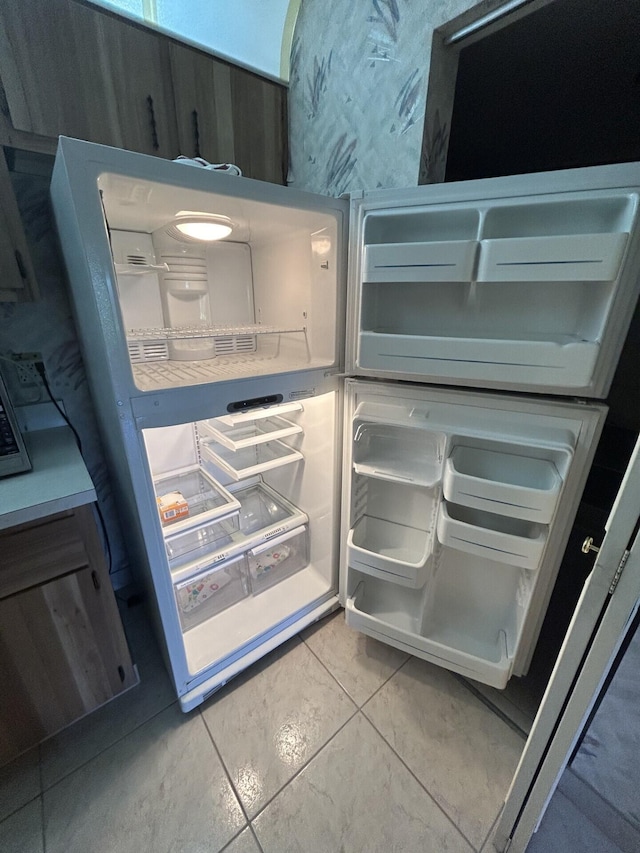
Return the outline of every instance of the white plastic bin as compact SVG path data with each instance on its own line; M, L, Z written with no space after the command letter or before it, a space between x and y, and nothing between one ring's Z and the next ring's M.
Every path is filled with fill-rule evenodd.
M424 242L366 245L364 251L363 281L368 282L395 282L418 281L456 282L469 280L472 276L478 243L471 240Z

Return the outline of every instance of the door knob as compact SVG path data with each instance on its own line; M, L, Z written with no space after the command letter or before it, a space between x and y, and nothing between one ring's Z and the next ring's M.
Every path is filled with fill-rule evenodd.
M587 554L592 551L598 553L600 549L598 546L593 545L593 537L588 536L584 541L581 547L581 551L585 554Z

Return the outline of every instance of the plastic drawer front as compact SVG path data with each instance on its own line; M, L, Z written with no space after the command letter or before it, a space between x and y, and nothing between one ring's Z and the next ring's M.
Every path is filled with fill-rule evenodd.
M373 244L365 246L364 255L363 280L367 282L402 282L406 281L445 282L468 281L472 275L478 245L476 241L463 240L426 243Z
M271 540L248 552L248 563L253 595L258 594L296 573L309 564L309 550L308 531L306 527L302 527Z
M237 603L249 595L249 589L247 578L247 561L245 555L206 569L189 579L175 584L174 589L182 629L186 631L198 625Z

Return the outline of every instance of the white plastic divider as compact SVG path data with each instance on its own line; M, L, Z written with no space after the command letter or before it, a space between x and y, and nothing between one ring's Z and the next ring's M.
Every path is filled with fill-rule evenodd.
M457 444L444 464L443 487L445 498L450 502L512 517L546 524L550 522L554 512L563 481L552 461L521 455L506 450L485 449Z
M536 523L494 514L471 508L447 503L443 501L440 506L437 527L438 540L444 545L469 553L496 560L515 567L533 570L538 568L547 538L547 527Z
M363 281L368 282L429 281L445 282L469 280L473 274L478 242L471 240L456 241L400 243L364 245L364 258Z

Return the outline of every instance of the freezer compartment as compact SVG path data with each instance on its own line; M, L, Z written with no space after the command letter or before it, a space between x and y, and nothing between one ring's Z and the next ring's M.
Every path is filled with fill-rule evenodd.
M203 443L201 450L203 460L205 467L211 464L222 470L236 482L256 475L303 459L303 454L279 441L270 441L265 443L241 448L235 451L214 442Z
M395 424L370 422L356 418L354 426L353 462L356 473L389 480L416 484L426 486L433 486L441 477L443 456L446 439L444 434Z
M553 516L562 485L562 479L553 460L518 454L514 445L493 445L484 446L455 445L450 456L446 461L443 479L444 496L450 502L512 517L546 524L550 522ZM561 455L570 456L568 451Z
M158 499L171 495L180 495L186 502L187 516L175 516L175 520L166 520L161 517L164 537L172 536L177 533L238 510L239 502L204 470L198 465L166 476L154 478L154 490Z
M210 566L192 577L174 584L174 591L182 630L187 631L238 603L249 595L250 589L248 580L247 559L245 555L214 566Z
M309 562L309 541L308 528L304 526L272 539L258 547L251 549L248 554L248 564L253 595L258 594L279 583L307 566Z
M437 525L438 540L444 545L472 554L496 560L514 566L531 570L537 569L540 563L547 537L547 527L543 525L454 504L443 502L440 507Z

